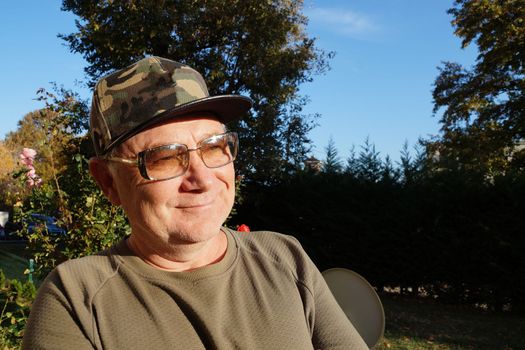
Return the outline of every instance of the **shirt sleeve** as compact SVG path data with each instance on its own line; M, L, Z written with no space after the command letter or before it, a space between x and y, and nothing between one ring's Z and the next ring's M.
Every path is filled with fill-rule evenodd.
M296 238L290 237L295 247L292 248L298 280L303 285L305 290L304 299L305 316L306 316L312 339L313 349L334 350L368 350L368 347L358 332L339 305L335 299L319 270L303 249Z
M55 270L49 274L39 289L36 299L32 306L29 318L24 331L24 335L22 345L22 349L34 350L63 349L73 349L78 350L91 349L95 348L82 330L76 317L70 302L63 291L63 287L59 277Z
M368 350L368 347L353 325L338 304L318 269L313 265L312 280L313 311L312 314L313 319L311 325L313 329L312 336L312 343L315 349L329 349L333 350L364 349Z

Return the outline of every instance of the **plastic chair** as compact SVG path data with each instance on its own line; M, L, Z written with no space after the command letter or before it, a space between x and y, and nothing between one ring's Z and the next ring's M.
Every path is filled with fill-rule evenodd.
M385 323L385 316L383 307L379 297L373 287L369 284L367 280L357 273L351 270L343 268L332 268L321 272L324 278L336 300L356 329L362 337L370 349L374 348L379 342L384 335Z

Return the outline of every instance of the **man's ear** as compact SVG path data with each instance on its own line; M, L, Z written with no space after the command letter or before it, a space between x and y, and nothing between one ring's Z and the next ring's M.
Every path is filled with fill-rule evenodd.
M117 206L121 204L120 197L114 181L113 175L110 171L107 162L101 159L96 157L92 157L89 161L89 169L91 174L107 198L109 199L111 203Z

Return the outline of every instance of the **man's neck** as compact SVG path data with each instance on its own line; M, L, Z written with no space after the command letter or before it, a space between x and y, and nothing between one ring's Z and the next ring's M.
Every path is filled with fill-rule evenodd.
M132 234L126 241L130 250L148 264L158 269L179 272L184 271L188 271L216 263L222 260L226 252L228 243L226 235L222 230L220 233L214 236L209 241L187 244L170 244L162 243L156 246L147 239L141 239L140 236Z

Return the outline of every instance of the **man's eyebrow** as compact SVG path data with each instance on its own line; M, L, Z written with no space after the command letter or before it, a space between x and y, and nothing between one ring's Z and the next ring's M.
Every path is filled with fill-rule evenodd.
M184 145L184 143L178 142L161 142L155 141L138 152L136 153L140 153L140 152L145 150L152 149L164 146L177 144L178 145Z
M178 144L188 146L188 145L182 142L176 142L178 141L170 142L160 142L156 140L150 144L145 147L141 150L137 152L137 154L142 151L149 149L151 149L168 145ZM198 139L197 144L211 137L223 134L227 132L223 130L215 130L217 131L209 132L202 134L200 138Z
M211 137L223 134L222 130L221 132L217 131L217 132L206 133L202 135L203 136L199 139L198 143Z

